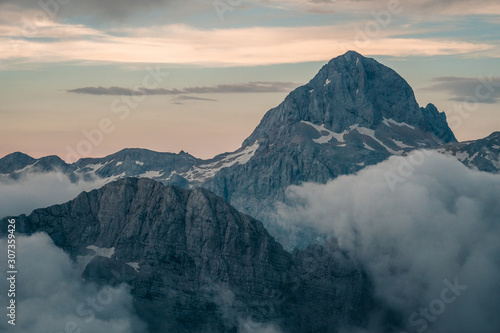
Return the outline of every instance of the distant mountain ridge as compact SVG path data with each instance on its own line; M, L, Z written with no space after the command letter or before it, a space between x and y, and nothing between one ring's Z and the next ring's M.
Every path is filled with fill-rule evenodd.
M268 111L252 134L244 141L240 149L203 160L186 153L163 153L142 149L126 149L102 158L83 158L69 165L56 155L35 159L18 151L0 159L0 182L15 182L30 173L62 172L73 181L103 178L107 184L99 189L81 193L75 198L65 203L35 210L31 214L16 216L16 232L20 235L44 232L76 262L85 280L101 285L123 283L130 284L135 312L148 324L148 332L239 332L242 322L261 323L267 332L274 332L273 327L286 333L319 332L337 333L371 331L373 322L382 322L382 332L399 332L409 319L379 301L372 282L354 254L342 250L334 239L313 245L306 229L300 242L292 238L289 230L276 223L275 203L287 200L286 188L305 182L326 182L342 175L352 174L395 155L405 155L415 149L430 149L455 157L470 168L495 173L500 172L500 131L479 140L458 143L443 114L432 104L420 108L408 83L394 71L372 59L351 51L327 63L309 83L292 91L280 105ZM0 237L6 237L8 219L0 220Z
M370 284L361 266L339 249L334 242L313 246L303 251L288 252L268 234L261 222L237 211L224 200L205 189L186 190L178 187L167 186L149 179L126 178L109 183L100 189L82 193L76 198L66 203L33 211L29 216L23 215L16 217L17 233L31 234L44 231L79 264L86 280L102 284L126 282L133 287L134 305L140 317L148 323L148 332L236 332L242 320L252 320L258 323L271 323L287 332L338 332L341 326L366 326L367 313L375 304L370 291ZM7 227L0 229L0 235L6 236ZM8 223L5 217L0 223L4 227Z
M354 51L350 51L345 54L333 59L323 66L313 79L307 84L292 91L280 105L267 113L251 136L244 142L243 147L257 140L268 139L275 142L277 136L283 137L282 130L292 124L304 122L325 126L325 130L339 134L352 131L354 126L374 130L392 127L386 123L409 125L405 127L418 131L412 134L423 142L412 142L412 146L428 146L457 141L447 123L445 113L440 113L431 103L425 108L420 108L416 100L412 89L406 81L394 71L371 58L367 58ZM407 133L399 133L404 141ZM392 148L398 150L397 144L391 143ZM336 138L337 143L343 143L341 139ZM389 134L387 130L382 133Z
M425 148L456 156L466 165L488 172L500 172L498 135L494 134L488 138L466 143L458 143L446 120L446 116L431 104L421 108L417 103L412 89L406 81L394 71L373 59L364 57L352 50L326 63L310 82L292 91L280 105L268 111L254 131L243 143L241 148L233 152L221 154L209 160L202 160L183 152L178 154L153 152L145 149L126 149L102 158L84 158L72 164L67 164L55 155L35 160L21 153L14 153L0 159L0 180L15 180L30 172L46 172L58 170L69 176L72 181L80 179L104 178L108 182L125 177L142 177L185 188L204 187L221 196L238 209L263 221L274 235L278 234L271 226L273 220L272 213L276 202L286 200L285 191L291 185L297 185L303 182L315 182L324 183L341 175L354 173L370 165L376 164L393 155L403 155L412 150Z

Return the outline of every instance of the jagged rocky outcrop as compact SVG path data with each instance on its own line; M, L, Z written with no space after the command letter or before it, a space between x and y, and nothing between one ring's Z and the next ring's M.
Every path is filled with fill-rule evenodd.
M482 171L496 173L500 173L500 132L495 132L483 139L482 139L457 143L449 143L436 150L446 155L454 156L468 167Z
M243 143L243 147L259 144L259 148L248 163L223 169L204 185L216 193L221 195L239 209L265 221L271 220L270 212L275 202L286 200L285 191L288 186L299 184L306 181L323 183L340 175L354 173L367 166L375 164L393 155L398 155L410 150L421 148L434 148L448 142L457 142L447 123L445 114L439 112L432 104L422 109L417 103L412 89L405 80L394 71L373 59L364 57L356 52L351 51L327 63L309 83L292 91L279 106L267 112L256 129Z
M354 173L370 165L376 164L393 155L403 155L412 150L421 148L434 149L444 153L456 156L466 165L490 172L500 172L500 164L498 157L500 146L494 142L495 135L475 142L457 143L444 114L431 104L421 108L417 103L412 89L404 79L394 71L373 59L365 57L352 50L327 63L310 82L292 91L280 105L268 111L253 133L243 142L242 147L234 152L221 154L209 160L198 159L186 153L160 153L142 149L126 149L103 158L84 158L73 164L67 164L56 156L35 159L20 153L15 153L0 159L0 180L14 180L30 172L44 172L60 170L74 180L98 177L111 181L127 177L143 177L186 188L204 187L221 196L238 209L264 222L271 232L289 249L299 244L282 232L275 222L275 202L286 201L286 190L289 186L309 182L324 183L341 175Z
M179 175L187 172L202 161L183 151L177 154L156 152L145 149L128 148L102 158L81 158L77 162L68 164L56 156L49 156L35 159L25 154L18 152L10 154L0 159L0 181L16 180L30 173L45 173L58 171L67 175L72 181L87 180L98 178L106 179L110 182L117 179L129 177L141 177L158 179L164 183L184 187L189 187L189 181Z
M272 323L287 332L337 332L340 327L348 325L364 326L367 312L374 303L370 293L370 284L359 265L332 242L324 246L313 246L304 251L286 252L265 229L262 223L232 208L226 201L205 189L186 190L178 187L167 186L149 179L127 178L110 183L100 189L82 193L70 202L33 211L31 215L17 217L17 233L45 232L82 267L82 276L88 280L103 283L128 282L133 288L134 304L140 316L148 322L150 332L235 332L242 321L249 320L264 323ZM0 224L5 226L7 220L3 219Z
M256 129L243 145L248 145L257 140L275 142L287 136L288 132L295 131L290 126L305 121L319 125L324 125L326 131L332 131L338 133L348 130L354 125L375 130L376 129L394 128L384 123L384 119L408 125L403 127L409 128L414 127L419 131L421 143L429 146L456 140L446 121L445 113L439 113L433 104L421 109L417 103L412 89L406 81L394 71L371 58L367 58L354 51L350 51L345 54L333 59L321 69L309 83L294 90L286 98L279 106L269 111ZM334 142L340 140L330 140Z

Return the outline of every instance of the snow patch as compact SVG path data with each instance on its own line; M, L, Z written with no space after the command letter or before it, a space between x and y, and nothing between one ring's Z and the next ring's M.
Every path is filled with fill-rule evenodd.
M476 158L478 157L479 153L480 152L476 152L474 155L469 158L469 162L471 162Z
M21 173L30 169L37 163L35 162L34 164L26 166L24 168L17 170L14 171L14 173Z
M386 125L386 126L391 127L390 124L392 124L401 127L405 126L411 129L415 130L415 127L403 122L398 122L392 119L390 119L384 118L382 122Z
M100 256L108 258L110 258L114 255L115 249L114 247L110 248L101 248L94 245L92 245L87 247L87 249L94 251L94 255L78 256L77 258L77 262L79 269L79 270L82 274L86 267L92 260L95 256Z
M359 127L359 125L354 125L349 128L352 130L356 130L362 135L369 136L383 147L389 152L396 155L400 155L402 153L397 151L396 151L387 146L381 141L377 138L375 136L375 131L364 127Z
M327 143L333 138L334 138L340 143L344 143L345 141L343 136L349 132L345 131L341 133L336 133L327 129L326 129L324 124L320 125L317 125L312 123L308 121L302 121L300 122L308 125L312 127L323 136L317 139L313 139L314 142L321 144ZM324 134L322 133L327 132L328 134Z
M144 165L144 162L139 161L135 161L135 164L142 166Z
M331 83L331 80L327 78L325 82L324 86L326 86Z
M147 171L144 173L139 175L138 177L149 178L157 178L161 176L164 172L165 171Z
M455 154L455 157L459 160L463 162L464 160L465 162L465 160L470 158L469 154L466 152L459 152Z
M199 181L203 182L209 179L214 177L217 172L224 168L230 167L237 164L242 165L246 164L254 155L259 146L259 142L257 140L253 145L245 147L242 151L236 152L225 156L221 159L217 161L206 164L199 165L192 168L186 173L181 175L189 181Z
M119 162L118 163L117 161L116 166L119 166L123 164L123 162L121 161Z
M115 175L111 176L106 179L106 183L109 183L114 181L118 179L124 178L126 176L126 172L124 172L118 175Z
M500 149L500 146L496 145L493 145L492 148L495 149Z
M401 141L395 140L393 140L395 144L399 147L404 149L405 148L414 148L411 146L409 146L405 144Z
M140 268L139 270L139 266L138 262L130 262L126 264L133 268L136 272L139 272Z
M98 170L104 166L106 165L102 163L98 163L100 164L90 164L85 167L92 169L91 170L90 172L94 172Z
M372 151L375 151L372 147L368 146L364 141L363 144L364 148Z
M100 256L108 258L111 258L113 255L115 251L115 249L114 247L110 248L101 248L94 245L91 245L86 248L95 252L95 255L93 256Z

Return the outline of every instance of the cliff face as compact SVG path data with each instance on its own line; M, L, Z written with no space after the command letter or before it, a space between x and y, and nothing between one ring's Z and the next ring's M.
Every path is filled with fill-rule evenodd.
M482 139L457 143L449 143L436 150L446 155L454 156L465 165L473 169L487 172L496 173L500 173L500 132L495 132L487 137Z
M273 221L272 213L276 202L286 200L285 193L288 186L308 182L324 183L341 175L354 173L370 165L376 164L393 155L401 155L411 150L425 148L431 149L456 140L447 123L445 114L440 112L431 104L424 108L418 105L411 87L398 73L374 60L351 51L332 60L322 68L310 82L292 91L279 106L268 111L253 133L244 142L242 147L259 146L251 159L246 163L222 169L203 186L222 196L238 209L266 222L272 234L278 237L281 231Z
M275 218L275 203L286 200L286 189L291 185L298 185L304 182L315 182L324 183L341 175L351 174L378 163L394 155L402 155L414 149L434 149L456 155L467 165L489 171L498 172L500 165L497 158L499 149L497 144L489 145L487 151L480 146L485 140L480 140L470 149L457 143L444 114L431 104L423 108L418 105L411 87L398 73L373 59L365 57L353 51L348 52L331 60L306 84L292 91L281 104L267 112L255 130L243 143L241 149L219 155L209 160L200 160L184 152L178 154L153 152L143 149L126 149L102 158L84 158L73 164L68 164L56 157L47 157L35 160L21 153L15 153L0 159L0 180L13 181L28 173L60 170L72 180L102 178L107 182L128 177L142 177L185 188L204 187L221 196L239 210L263 221L270 232L288 249L309 244L310 238L297 242L286 235Z
M350 323L363 323L364 312L371 303L369 284L360 267L334 246L313 246L303 251L287 252L268 233L260 222L235 210L221 198L204 189L189 190L166 186L148 179L128 178L111 183L98 190L83 193L68 203L34 211L31 215L18 217L19 232L31 234L40 231L48 233L56 244L69 253L80 265L85 279L101 283L114 284L124 281L132 285L136 308L140 316L148 322L151 332L227 332L236 330L242 321L250 319L255 322L272 322L287 332L335 332L339 326Z

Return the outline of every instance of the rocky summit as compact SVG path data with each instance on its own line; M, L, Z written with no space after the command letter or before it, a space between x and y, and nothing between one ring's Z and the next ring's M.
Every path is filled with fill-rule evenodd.
M367 166L375 164L393 155L401 155L410 150L422 148L434 148L449 142L457 142L447 123L445 114L439 112L432 104L422 108L417 104L413 91L406 81L394 71L373 59L364 57L356 52L351 51L332 60L307 84L292 91L279 106L267 112L256 129L243 143L243 147L260 145L252 159L246 164L223 169L204 185L225 198L241 210L266 221L270 219L268 214L275 202L285 200L285 191L288 186L308 181L323 183L340 175L354 173Z
M102 158L83 158L72 164L67 164L56 156L34 159L22 153L15 153L0 159L0 180L11 181L33 172L62 171L72 180L102 178L108 182L127 177L151 178L163 183L188 188L204 187L221 196L239 210L263 221L266 227L289 249L300 244L282 233L276 223L275 206L277 202L286 201L286 188L308 182L324 183L341 175L352 174L370 165L374 165L394 155L403 155L414 149L436 149L440 152L455 156L467 166L490 172L500 172L499 145L495 143L495 136L472 142L458 143L446 120L446 116L431 104L420 108L409 84L393 70L371 58L350 51L325 64L312 80L291 92L280 105L268 111L252 134L244 141L241 148L233 152L221 154L209 160L202 160L183 152L177 154L155 152L143 149L126 149Z
M135 311L148 324L148 332L236 332L249 323L271 333L273 327L282 332L351 332L369 329L371 319L387 324L386 332L394 332L402 318L377 301L365 267L339 248L334 238L321 245L309 243L316 235L305 235L295 238L283 232L276 215L276 203L287 200L286 191L289 186L309 182L324 183L341 175L351 174L396 155L404 155L413 150L425 148L455 157L470 168L496 173L500 171L500 136L498 132L484 139L458 143L448 125L445 116L432 104L422 107L417 104L412 88L396 72L374 60L351 51L328 62L311 81L291 92L281 104L267 112L258 126L238 150L202 160L184 152L177 154L155 152L143 149L126 149L102 158L83 158L69 165L56 155L35 159L19 152L0 158L0 182L14 182L31 173L62 172L73 182L102 178L107 184L100 189L82 193L73 200L17 217L17 232L27 234L44 232L77 263L85 280L104 285L124 283L131 285ZM0 220L0 236L7 231L7 218Z
M259 221L240 213L221 198L205 189L186 190L178 187L167 186L149 179L127 178L110 183L100 189L82 193L71 202L33 211L31 215L17 217L18 233L32 234L38 232L45 232L78 263L86 280L104 284L130 283L136 311L148 324L150 332L236 332L242 322L272 324L286 332L336 332L342 327L366 326L366 312L375 305L370 293L370 284L361 267L331 242L322 246L313 246L303 251L287 252L268 233ZM2 219L2 232L6 232L7 219Z

